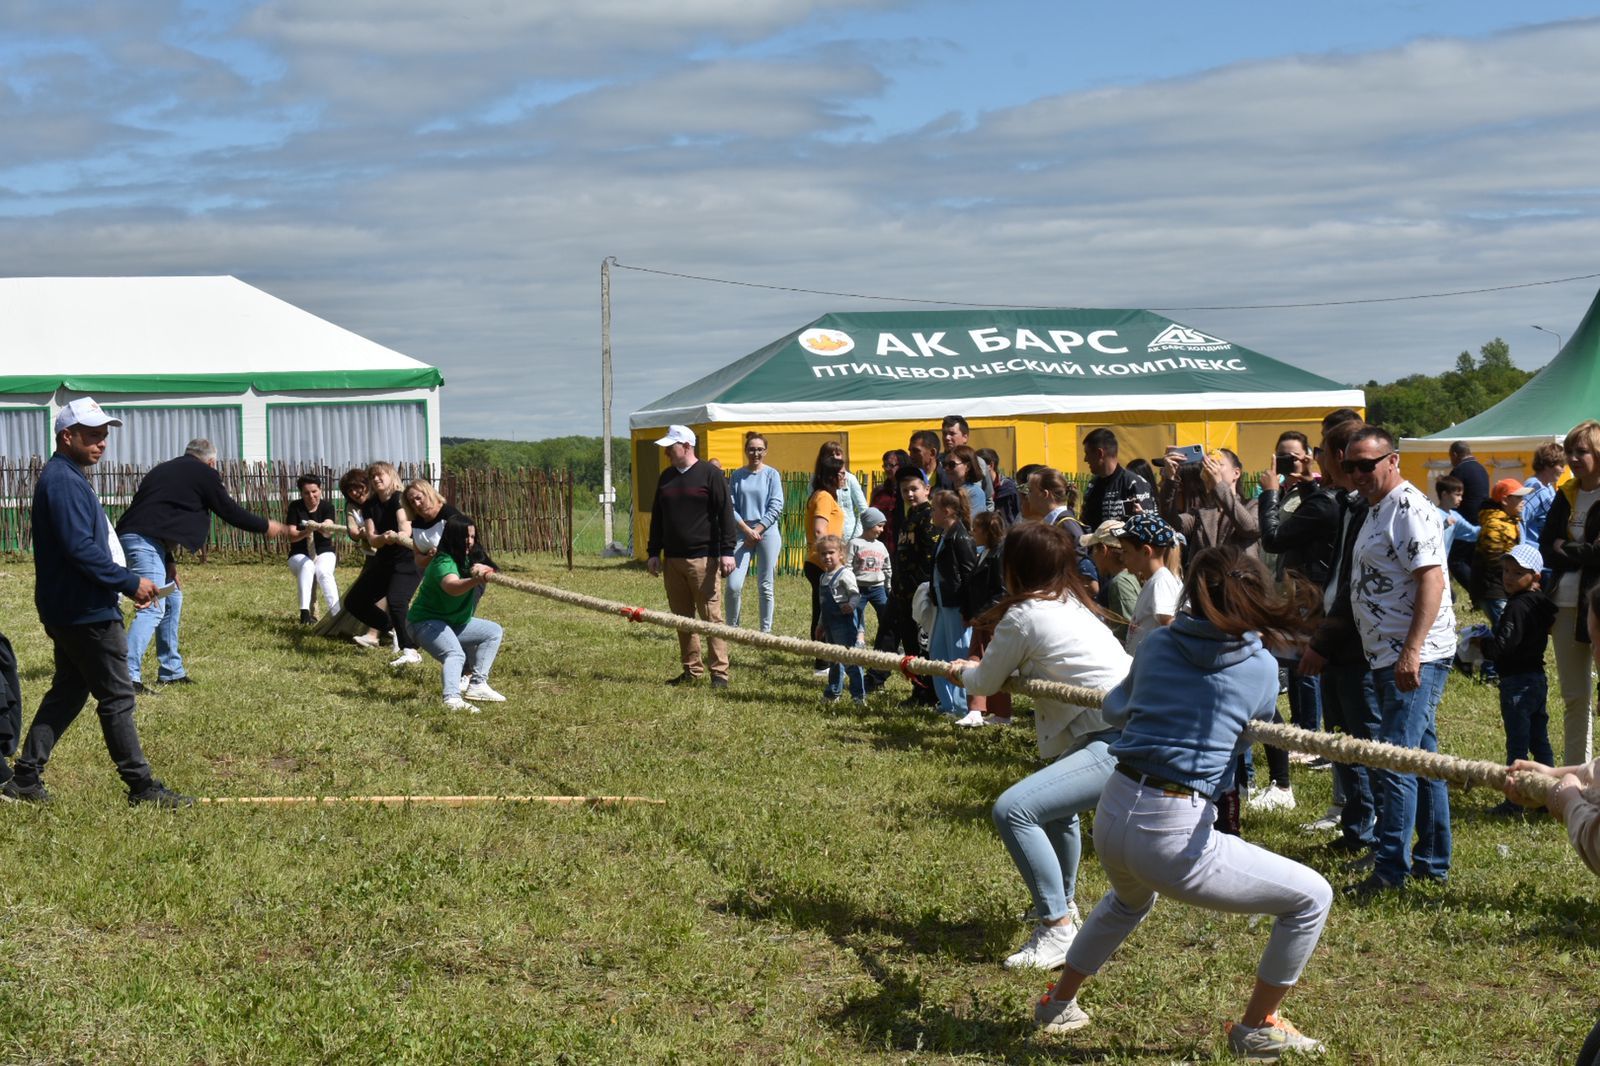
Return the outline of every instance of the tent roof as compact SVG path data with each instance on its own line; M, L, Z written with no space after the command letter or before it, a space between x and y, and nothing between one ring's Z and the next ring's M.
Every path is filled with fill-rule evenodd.
M1364 405L1363 393L1146 311L1121 309L1035 309L838 313L826 315L632 414L633 428L725 421L860 421L942 417L956 404L968 418L1145 410L1182 411Z
M238 392L253 386L261 391L343 388L425 388L443 384L437 370L333 324L227 275L207 277L78 277L0 278L0 393L48 393L59 387L85 392Z
M1600 408L1600 293L1598 293L1577 328L1552 361L1516 392L1476 415L1438 433L1408 441L1412 450L1421 450L1422 442L1446 443L1461 440L1501 443L1508 447L1524 446L1528 441L1546 442L1563 438L1574 425L1593 417Z

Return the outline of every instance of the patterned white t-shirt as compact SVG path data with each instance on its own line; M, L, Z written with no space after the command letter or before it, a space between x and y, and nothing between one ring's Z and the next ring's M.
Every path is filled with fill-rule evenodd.
M1446 565L1442 525L1432 502L1409 482L1403 482L1372 508L1355 539L1350 576L1353 610L1368 662L1375 669L1392 666L1397 662L1412 624L1418 585L1411 575L1421 567ZM1455 649L1455 621L1448 578L1444 585L1440 606L1424 641L1419 659L1425 663L1453 657Z

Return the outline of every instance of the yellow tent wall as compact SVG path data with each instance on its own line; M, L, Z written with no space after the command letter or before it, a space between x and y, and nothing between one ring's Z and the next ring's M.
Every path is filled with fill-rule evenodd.
M1090 415L1048 415L969 420L974 447L993 447L1000 456L1002 470L1008 474L1024 464L1045 464L1070 474L1087 472L1082 465L1081 439L1092 429L1106 425L1118 433L1123 461L1158 454L1169 445L1195 445L1236 450L1249 471L1264 470L1271 460L1272 448L1280 432L1293 429L1318 440L1325 408L1284 408L1263 410L1193 412L1142 410ZM939 424L919 420L870 422L720 423L691 425L700 441L696 452L702 460L717 459L729 472L744 463L742 449L745 432L758 429L769 437L768 463L786 474L811 469L822 440L844 441L851 470L877 470L885 451L905 448L912 433L923 428L938 432ZM633 430L633 541L635 558L644 558L649 526L649 510L659 472L666 467L663 452L652 443L666 431L666 426Z
M1436 450L1432 446L1435 442L1406 441L1401 450L1401 471L1403 476L1431 498L1435 496L1434 485L1438 478L1447 474L1453 465L1448 454L1449 442L1440 442ZM1472 454L1488 469L1491 485L1500 478L1516 478L1524 481L1533 475L1532 460L1534 447L1509 447L1475 443Z

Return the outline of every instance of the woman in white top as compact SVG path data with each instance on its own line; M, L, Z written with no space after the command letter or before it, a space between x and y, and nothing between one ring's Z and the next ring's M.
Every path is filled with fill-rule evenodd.
M1126 651L1132 655L1146 636L1154 630L1170 623L1177 611L1182 592L1180 548L1176 532L1159 516L1145 511L1127 516L1118 537L1123 565L1143 583L1125 639Z
M1589 626L1581 602L1600 577L1600 424L1590 419L1571 429L1564 440L1564 452L1573 477L1559 487L1540 536L1539 549L1554 578L1547 590L1559 610L1551 635L1564 710L1564 760L1571 765L1587 763L1591 759L1594 686L1589 647L1597 636Z
M994 805L993 820L1033 898L1037 923L1023 947L1004 961L1007 967L1055 968L1062 964L1076 931L1078 912L1073 899L1081 849L1078 813L1093 808L1116 765L1107 748L1116 735L1096 709L1035 697L1036 734L1040 757L1054 762L1009 788ZM1004 539L1002 551L1006 596L974 624L993 631L981 661L963 660L951 663L950 676L973 695L993 695L1012 674L1103 690L1121 683L1132 662L1098 614L1075 571L1075 547L1070 536L1057 527L1031 522L1013 526Z

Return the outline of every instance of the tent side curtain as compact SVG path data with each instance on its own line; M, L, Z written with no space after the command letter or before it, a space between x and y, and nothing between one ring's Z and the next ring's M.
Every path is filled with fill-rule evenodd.
M147 467L182 455L192 439L206 439L215 446L219 460L237 460L242 458L241 409L237 406L122 406L106 404L105 409L123 422L122 426L111 431L103 461L114 464L127 464Z
M36 456L46 458L52 453L49 412L43 407L34 407L0 409L0 457L9 465L21 465Z
M271 460L295 463L325 464L336 469L366 465L374 461L426 464L429 460L427 416L423 400L387 403L267 404L268 454Z

